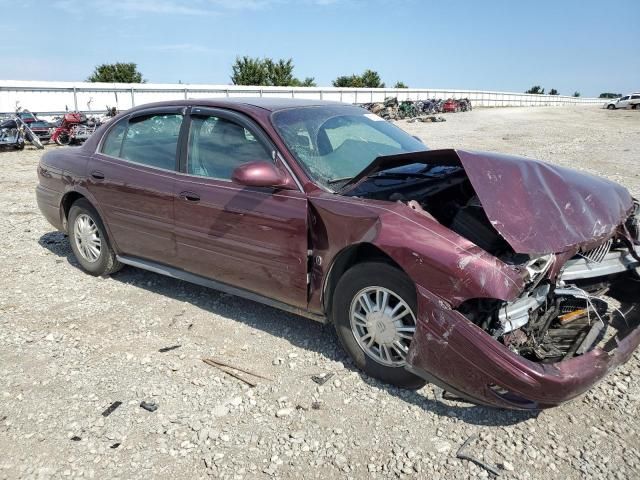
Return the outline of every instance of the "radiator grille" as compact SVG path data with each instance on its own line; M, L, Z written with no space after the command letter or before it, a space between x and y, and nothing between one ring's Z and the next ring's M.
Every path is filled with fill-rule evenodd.
M593 249L585 252L581 252L580 255L589 261L593 263L600 263L610 251L613 241L613 239L609 239L608 241Z

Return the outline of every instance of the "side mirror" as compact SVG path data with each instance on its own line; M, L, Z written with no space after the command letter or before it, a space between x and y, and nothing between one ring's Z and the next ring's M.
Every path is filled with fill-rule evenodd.
M232 175L232 181L241 185L255 187L267 187L281 189L288 189L292 190L296 188L294 183L290 176L280 170L272 163L265 161L256 161L243 164L233 170Z

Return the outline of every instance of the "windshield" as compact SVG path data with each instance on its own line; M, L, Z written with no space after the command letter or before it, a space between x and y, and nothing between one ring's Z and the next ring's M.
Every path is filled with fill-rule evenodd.
M345 105L332 105L288 109L275 112L272 117L273 123L291 152L315 181L334 190L358 174L379 156L428 150L425 145L399 128L362 108Z

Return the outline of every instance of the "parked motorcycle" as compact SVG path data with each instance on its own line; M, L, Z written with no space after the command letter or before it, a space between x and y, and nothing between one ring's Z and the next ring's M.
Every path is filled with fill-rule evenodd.
M25 140L31 142L37 149L43 149L44 147L39 138L19 116L15 115L5 119L0 122L0 146L7 147L11 147L18 150L24 150Z
M468 98L464 98L459 101L460 109L462 111L470 111L472 110L472 106L470 101Z
M59 122L59 124L52 135L51 139L59 145L64 146L83 143L96 129L97 123L94 119L89 119L83 114L79 112L66 113Z

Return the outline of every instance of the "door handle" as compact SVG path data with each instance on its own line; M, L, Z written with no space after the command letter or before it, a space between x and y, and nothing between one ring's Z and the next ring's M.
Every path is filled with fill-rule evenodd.
M104 173L103 173L99 171L92 171L91 173L91 177L98 180L103 180L105 177Z
M200 201L200 197L198 194L191 192L186 191L180 193L179 196L182 199L191 202L198 202Z

